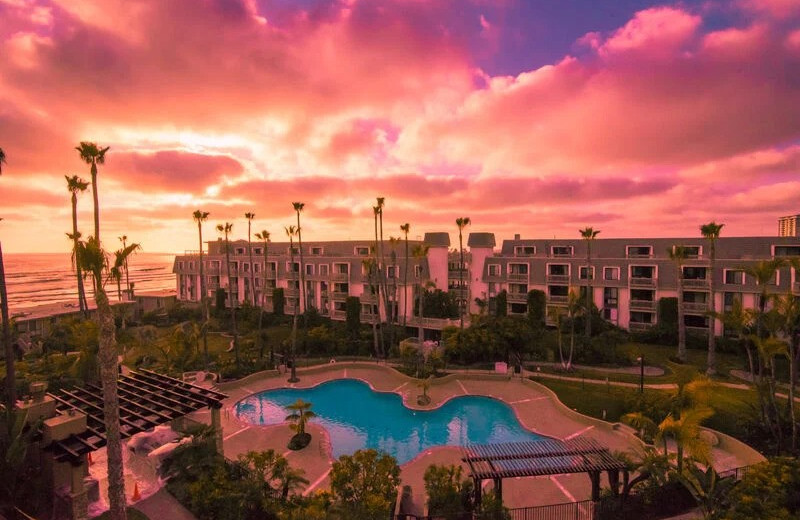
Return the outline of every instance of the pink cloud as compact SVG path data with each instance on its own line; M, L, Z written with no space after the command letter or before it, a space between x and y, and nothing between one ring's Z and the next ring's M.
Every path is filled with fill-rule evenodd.
M223 179L240 175L243 171L242 165L235 159L225 156L213 156L172 150L152 153L125 152L121 153L110 153L105 170L105 176L122 183L132 183L132 188L143 192L158 191L167 191L199 193L204 191L206 187Z

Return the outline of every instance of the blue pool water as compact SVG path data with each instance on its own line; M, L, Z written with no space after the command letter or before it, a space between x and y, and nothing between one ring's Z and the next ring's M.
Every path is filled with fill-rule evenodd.
M285 407L299 398L312 403L312 410L319 416L312 421L324 426L330 434L334 458L364 448L372 448L392 454L401 465L432 446L478 444L529 441L542 438L522 427L509 406L499 401L486 397L472 396L456 397L439 408L431 411L413 411L404 406L400 395L373 391L366 383L351 379L341 379L324 383L309 389L281 389L267 391L249 396L236 404L236 413L239 418L257 425L268 425L283 423L288 413Z

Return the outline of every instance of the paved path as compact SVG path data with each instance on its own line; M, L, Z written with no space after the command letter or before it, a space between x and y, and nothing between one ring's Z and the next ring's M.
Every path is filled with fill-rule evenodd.
M195 516L178 502L169 492L162 488L156 493L136 503L132 507L144 513L152 520L197 520Z
M640 375L641 371L641 367L638 365L626 367L614 368L573 364L572 367L576 369L587 370L612 374L625 374ZM666 371L662 368L657 366L645 366L644 369L645 376L651 377L655 377L664 375ZM528 365L546 366L551 367L560 368L562 367L561 363L551 362L527 362Z

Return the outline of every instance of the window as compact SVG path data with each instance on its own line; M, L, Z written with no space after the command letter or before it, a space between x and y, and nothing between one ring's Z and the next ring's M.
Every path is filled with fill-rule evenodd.
M707 275L707 267L687 266L683 266L683 278L686 280L705 280Z
M536 250L535 246L514 246L514 256L531 256L535 255Z
M553 256L573 256L573 246L551 246L551 252Z
M315 247L311 247L310 250L311 255L322 255L323 253L323 248L319 246L313 246Z
M653 324L653 314L646 312L630 311L630 323L647 324Z
M683 291L683 302L692 303L698 303L702 304L707 302L708 293L704 292L692 291Z
M800 246L788 246L783 245L779 246L774 246L774 256L778 257L789 256L800 256Z
M742 300L742 293L726 292L723 295L723 301L724 311L731 311L735 303L737 300L740 304Z
M236 261L232 261L234 262L230 262L230 266L232 271L235 272L237 269L238 271L238 262Z
M509 270L509 275L520 277L527 277L528 273L528 264L509 264L508 268Z
M297 255L299 255L299 250L297 246L289 246L291 247L287 247L287 254L292 255L292 254Z
M268 272L274 275L277 271L277 262L269 262L268 267Z
M387 266L387 278L391 279L398 278L399 271L399 267L397 266Z
M319 266L319 274L325 276L329 274L329 265L327 264L322 264L320 265Z
M684 245L683 248L686 254L687 258L697 258L702 255L702 246L691 246ZM672 250L674 253L677 246L673 244Z
M686 314L688 315L684 315L684 323L687 327L702 328L707 329L709 325L708 317L699 315Z
M632 289L630 292L630 297L631 301L635 301L654 302L654 291L645 289Z
M242 271L246 273L248 273L250 270L250 264L248 263L242 263Z
M359 246L355 247L355 255L358 256L368 256L369 254L369 247L367 246Z
M420 265L415 265L414 268L414 274L415 278L420 278L422 274L423 270L423 267Z
M628 257L650 257L652 254L652 246L626 246L626 252Z
M500 276L501 270L501 266L498 264L488 264L488 272L489 276Z
M620 267L604 267L603 272L603 280L620 280Z
M648 279L653 279L655 274L655 266L631 266L631 278Z
M259 273L261 270L261 264L257 263L254 263L253 266L253 272L255 273Z
M594 269L593 265L590 270L589 266L581 266L579 269L579 278L584 280L589 279L594 279Z
M350 264L344 263L336 263L338 264L334 264L334 273L339 274L349 274L349 270Z
M315 266L312 264L306 264L305 267L305 274L308 275L314 275Z
M604 287L603 297L604 307L617 307L618 303L618 288L614 287Z
M245 253L245 249L242 247L238 247L236 248L235 249L235 254L243 254Z
M569 264L548 264L548 275L553 276L569 276Z
M287 261L286 264L286 269L287 273L299 273L300 269L299 268L299 262L294 262L294 263Z
M554 297L560 297L564 298L568 297L569 293L569 286L548 286L548 292L549 296Z
M724 271L724 283L734 285L744 285L745 279L744 272L740 270L726 269Z
M263 248L259 247L258 247L254 249L254 254L259 255L263 254Z

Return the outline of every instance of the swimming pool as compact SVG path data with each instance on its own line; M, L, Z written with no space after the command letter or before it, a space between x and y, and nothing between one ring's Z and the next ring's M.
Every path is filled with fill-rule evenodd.
M412 459L420 453L433 446L478 444L529 441L543 438L523 428L509 406L492 398L476 396L465 396L452 399L439 408L431 411L414 411L404 406L400 396L393 393L375 392L364 382L351 379L338 379L307 389L285 389L271 390L252 395L238 402L235 408L238 418L257 425L283 424L288 413L285 406L293 403L299 398L312 403L312 410L319 416L312 420L326 428L330 436L334 458L364 448L372 448L392 454L402 464Z

